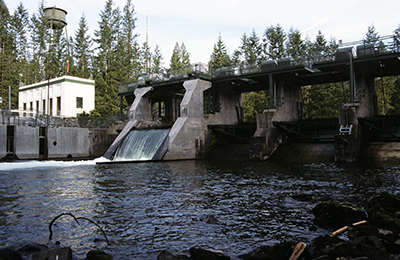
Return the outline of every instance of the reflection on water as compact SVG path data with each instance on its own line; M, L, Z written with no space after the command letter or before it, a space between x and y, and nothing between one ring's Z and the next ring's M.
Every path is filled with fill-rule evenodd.
M311 210L319 200L351 201L361 207L371 193L385 191L399 193L400 168L394 165L322 164L280 164L268 162L223 162L191 161L130 164L95 165L93 161L64 163L60 162L47 163L33 162L26 165L0 164L0 246L6 246L22 240L48 243L48 224L56 215L68 212L92 219L103 227L112 245L107 246L100 231L91 223L83 221L78 225L68 216L61 217L53 226L53 241L60 241L63 246L72 246L79 259L83 259L86 252L94 246L111 253L116 259L156 259L160 250L168 250L174 253L186 253L189 248L196 245L222 250L234 258L260 245L272 244L289 239L309 242L313 237L329 232L313 227ZM296 200L292 196L304 193L310 200L304 201Z

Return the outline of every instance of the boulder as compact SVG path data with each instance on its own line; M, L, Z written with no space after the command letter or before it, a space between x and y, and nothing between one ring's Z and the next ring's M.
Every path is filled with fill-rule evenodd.
M112 260L113 258L112 256L100 250L90 250L87 254L85 260Z
M368 214L372 214L374 212L378 211L383 212L393 217L399 217L400 211L400 198L396 196L386 192L383 192L369 199L366 207Z
M364 236L362 237L358 237L354 239L336 244L326 248L326 253L330 258L335 259L341 257L366 257L371 260L386 260L390 258L384 246L376 236Z
M241 256L242 259L247 260L270 260L285 259L289 259L291 256L293 252L294 246L295 248L295 243L289 242L283 242L283 243L272 245L270 246L266 245L258 247L252 251L246 254Z
M19 252L12 248L2 248L4 249L0 249L0 259L3 260L23 260L22 256Z
M169 252L165 250L164 250L162 251L161 251L157 258L157 260L188 260L188 257L184 255L180 255L176 256Z
M312 211L315 217L315 223L320 226L325 226L335 228L339 228L350 225L353 223L366 219L367 217L366 213L352 204L350 203L325 202L324 202L322 202L313 208Z
M192 259L195 260L205 260L203 259L212 260L230 260L230 257L225 255L222 251L216 250L204 249L197 247L191 247L189 251Z
M44 250L33 254L32 259L33 260L71 260L72 258L72 251L70 247L61 247L63 248L59 248Z

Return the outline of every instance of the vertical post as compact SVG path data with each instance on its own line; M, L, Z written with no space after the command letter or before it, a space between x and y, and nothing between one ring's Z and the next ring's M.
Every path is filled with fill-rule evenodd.
M47 106L46 110L47 108L46 114L47 122L47 126L49 126L49 119L50 115L49 110L50 112L49 95L50 81L50 77L48 77L47 93Z
M275 106L274 92L273 83L273 79L272 74L269 74L269 99L270 105L269 103L270 108L274 108Z
M9 86L9 95L8 106L8 110L11 111L11 87L9 84L8 88Z
M353 57L351 52L349 52L350 60L350 73L349 77L350 83L350 101L353 105L354 103L354 93L355 95L354 86L354 82L353 62Z

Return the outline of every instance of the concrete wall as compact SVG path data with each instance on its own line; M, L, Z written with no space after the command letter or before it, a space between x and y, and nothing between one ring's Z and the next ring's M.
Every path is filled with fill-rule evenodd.
M22 159L39 159L39 127L21 126L15 126L15 154L17 158Z
M212 114L208 114L204 115L206 125L213 124L227 124L231 125L239 123L240 120L242 120L242 109L243 105L242 98L242 94L231 91L227 91L223 90L219 90L220 111Z
M0 125L0 159L5 157L6 155L6 154L7 146L6 148L7 142L7 126L5 125Z
M204 145L205 135L206 129L204 129L203 108L203 91L211 87L211 82L197 79L187 81L183 84L186 91L180 106L181 110L180 116L174 124L169 134L169 142L168 149L162 160L170 160L195 159L199 151Z
M40 127L20 126L15 126L15 152L14 157L23 160L52 159L86 158L96 158L102 156L113 141L116 136L108 134L106 129L67 128L48 128L46 141L47 149L44 155L40 156L40 135L39 137ZM0 125L0 159L7 157L7 125ZM45 157L47 153L47 158Z

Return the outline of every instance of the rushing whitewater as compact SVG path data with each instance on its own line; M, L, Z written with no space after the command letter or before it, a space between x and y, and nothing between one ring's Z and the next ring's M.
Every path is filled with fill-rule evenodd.
M137 130L131 131L123 141L116 151L113 161L135 160L152 160L162 145L164 141L167 137L170 129L148 129L144 130Z

